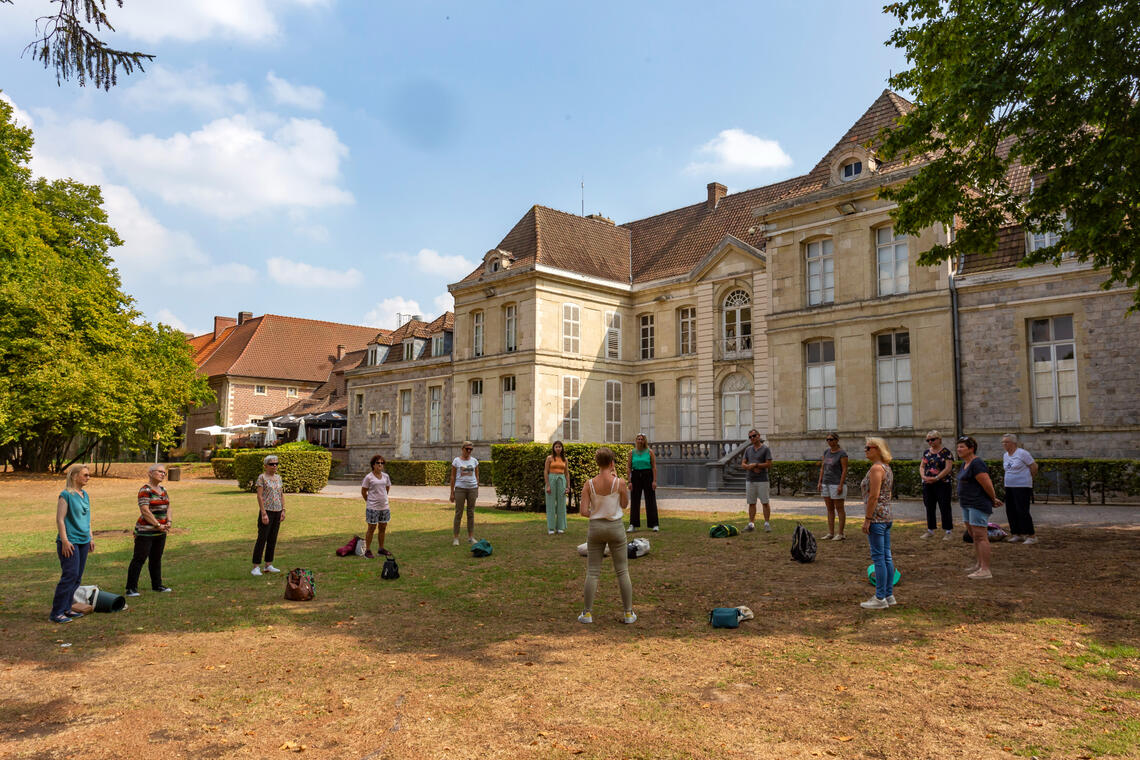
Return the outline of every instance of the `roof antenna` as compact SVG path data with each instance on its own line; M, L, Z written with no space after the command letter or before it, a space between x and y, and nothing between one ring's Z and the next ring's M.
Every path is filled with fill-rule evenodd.
M581 190L581 214L584 218L585 215L584 210L584 174L581 179L581 184L580 182Z

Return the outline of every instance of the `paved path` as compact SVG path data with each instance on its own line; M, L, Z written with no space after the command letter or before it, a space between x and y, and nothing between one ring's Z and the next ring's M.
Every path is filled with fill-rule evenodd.
M1116 506L1053 504L1035 503L1032 509L1034 523L1053 526L1080 525L1140 528L1140 505ZM660 511L717 512L729 515L746 512L747 507L742 494L724 493L690 489L658 489L658 503ZM817 497L773 497L771 503L773 512L782 515L827 515L821 500ZM449 488L445 486L393 486L393 500L448 502ZM360 487L357 481L332 481L319 495L328 497L360 499ZM925 510L921 501L905 500L894 503L894 511L897 518L906 521L925 521ZM497 498L493 487L481 486L477 502L478 506L497 506ZM862 508L860 504L848 502L848 519L857 519ZM1004 508L995 512L995 522L1006 523ZM959 511L956 505L954 511L955 524L960 525Z

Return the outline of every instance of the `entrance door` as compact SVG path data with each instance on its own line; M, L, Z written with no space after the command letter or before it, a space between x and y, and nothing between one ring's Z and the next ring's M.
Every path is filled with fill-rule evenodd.
M412 399L411 390L400 390L400 408L401 414L400 418L399 445L398 456L407 460L411 456L412 430Z
M746 441L748 431L752 429L752 407L751 400L752 390L750 381L747 376L741 373L735 373L726 378L722 384L721 399L722 421L722 438L728 440Z

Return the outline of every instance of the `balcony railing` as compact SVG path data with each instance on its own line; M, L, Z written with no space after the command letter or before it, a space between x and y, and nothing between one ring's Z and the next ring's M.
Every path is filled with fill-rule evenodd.
M702 440L700 441L656 442L650 443L650 447L659 461L680 461L715 462L746 442L737 440Z
M752 358L752 345L753 337L750 335L723 337L717 341L717 359L729 359Z

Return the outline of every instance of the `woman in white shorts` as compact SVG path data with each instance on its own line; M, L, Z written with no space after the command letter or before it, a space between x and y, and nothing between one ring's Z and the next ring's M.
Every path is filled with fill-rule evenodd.
M846 515L845 511L846 483L848 468L848 453L839 446L839 439L837 433L829 433L826 438L828 449L823 452L818 487L823 496L827 512L828 532L821 540L846 540L845 531ZM836 517L838 513L838 530L836 530Z

